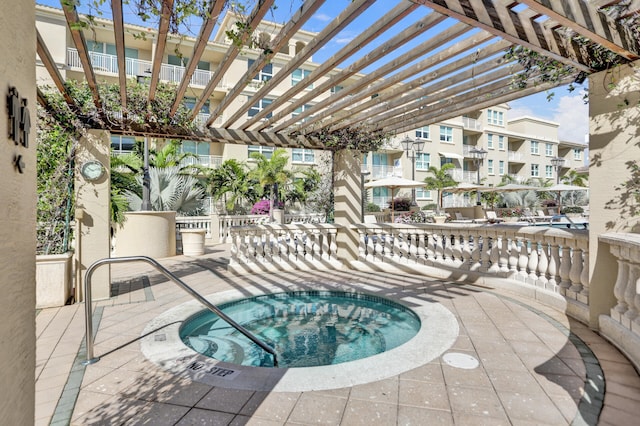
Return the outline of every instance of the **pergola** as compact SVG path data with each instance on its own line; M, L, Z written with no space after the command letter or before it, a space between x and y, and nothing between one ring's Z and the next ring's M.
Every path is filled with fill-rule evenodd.
M619 56L620 63L640 58L639 42L626 24L640 10L640 1L574 0L560 2L545 0L434 0L400 0L395 6L389 1L389 10L297 84L275 99L273 103L249 119L245 119L250 103L228 114L220 126L210 127L241 93L244 87L322 5L325 0L306 0L292 15L260 56L214 109L201 136L212 141L290 147L324 148L317 138L304 136L320 131L331 132L353 126L366 126L368 130L389 133L403 132L582 79L594 70L588 49L570 36L579 35ZM353 0L276 74L253 95L256 100L269 95L276 86L373 4L375 0ZM226 2L214 0L203 22L171 109L173 115L183 100L190 80ZM97 110L104 115L97 82L76 8L60 1ZM526 70L518 61L505 59L504 51L514 46L521 46L572 68L569 73L547 82L536 68ZM149 99L153 100L157 88L163 54L167 41L173 0L164 0L158 28L156 50L150 76ZM121 0L111 0L118 65L121 103L125 112L127 107L123 10ZM193 109L192 118L196 116L241 50L237 43L232 42ZM67 103L73 106L73 101L43 39L37 35L37 52ZM254 30L275 0L258 1L245 20ZM415 23L382 42L377 39L402 19L420 13ZM376 62L376 69L353 83L345 84L345 80ZM420 45L402 54L395 54L396 50L411 40L420 40ZM428 31L449 18L456 20L443 31ZM523 74L527 86L518 89L513 86L514 77ZM343 90L328 97L320 96L339 84L344 84ZM313 105L292 119L291 112L307 103ZM304 89L324 76L329 79L308 92ZM358 57L358 52L368 44L376 47L368 53ZM330 75L330 71L351 58L351 64ZM123 129L113 123L110 132L119 133ZM251 35L243 33L240 42ZM40 103L46 102L39 94Z

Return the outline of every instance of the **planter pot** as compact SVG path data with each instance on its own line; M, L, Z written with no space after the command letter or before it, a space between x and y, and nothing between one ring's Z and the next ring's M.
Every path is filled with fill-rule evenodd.
M433 216L434 222L438 224L441 224L446 222L447 216Z
M148 256L154 258L162 258L176 256L176 238L175 211L140 211L138 212L129 212L125 213L125 222L116 232L115 256Z
M515 217L503 217L502 219L506 222L519 222L521 218L513 216Z
M572 219L578 219L582 218L582 214L580 213L566 213L565 216Z
M204 254L205 236L207 230L201 229L184 229L180 231L182 243L182 247L183 255L191 256L195 256Z
M46 308L63 306L71 296L73 284L72 279L72 263L73 253L69 252L61 255L40 255L36 256L36 308Z

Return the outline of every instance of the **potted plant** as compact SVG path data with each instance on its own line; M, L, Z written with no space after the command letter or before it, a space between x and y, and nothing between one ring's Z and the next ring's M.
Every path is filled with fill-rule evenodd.
M562 209L561 213L570 218L579 217L581 217L584 212L583 208L579 206L567 206Z

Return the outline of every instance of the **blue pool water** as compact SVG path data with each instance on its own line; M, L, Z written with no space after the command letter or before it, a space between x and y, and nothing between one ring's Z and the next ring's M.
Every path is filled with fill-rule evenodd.
M302 291L266 295L244 299L219 306L223 312L242 325L275 349L278 356L279 367L305 367L337 364L375 355L399 346L412 338L420 328L420 320L411 310L390 300L370 295L332 291ZM185 344L200 353L219 360L248 366L273 366L271 356L210 311L203 311L186 320L180 330L180 336Z

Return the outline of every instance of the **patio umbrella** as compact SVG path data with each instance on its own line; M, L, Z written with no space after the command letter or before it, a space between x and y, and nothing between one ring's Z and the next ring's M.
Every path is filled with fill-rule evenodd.
M394 205L393 200L394 196L394 192L396 189L407 188L415 188L424 187L426 184L420 181L411 180L393 176L385 178L376 180L365 183L364 187L366 188L385 187L391 189L391 194L392 220L393 223L394 219Z
M566 184L562 183L558 183L549 187L541 187L536 189L537 191L544 192L558 192L558 212L561 212L561 206L560 199L561 201L560 193L566 191L585 191L589 189L588 187L584 187L573 185Z

